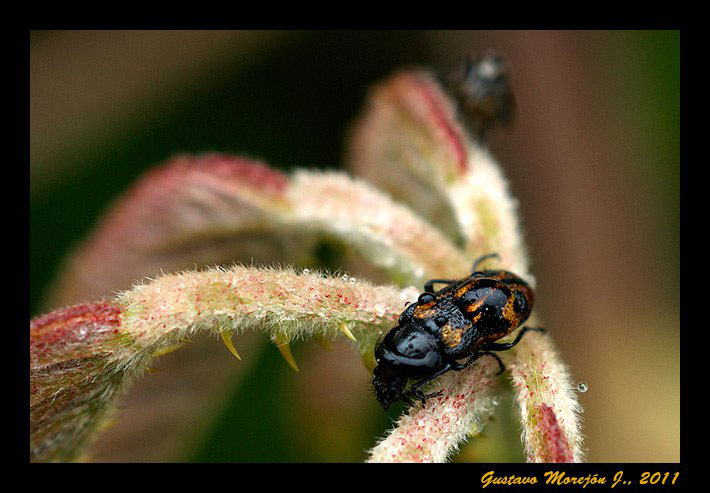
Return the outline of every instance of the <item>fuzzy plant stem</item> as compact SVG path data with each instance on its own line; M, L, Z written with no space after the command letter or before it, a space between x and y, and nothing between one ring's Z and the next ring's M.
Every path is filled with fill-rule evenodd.
M30 326L31 352L30 412L31 424L31 459L38 461L61 461L73 459L96 428L112 401L132 377L139 375L147 368L155 354L184 341L201 332L234 335L246 330L264 330L277 345L283 346L292 340L316 335L329 340L343 333L356 339L359 347L370 348L382 331L392 325L405 301L416 297L416 290L374 286L364 281L352 282L315 273L297 273L292 270L258 269L235 266L231 268L167 275L125 291L110 302L76 305L32 320Z

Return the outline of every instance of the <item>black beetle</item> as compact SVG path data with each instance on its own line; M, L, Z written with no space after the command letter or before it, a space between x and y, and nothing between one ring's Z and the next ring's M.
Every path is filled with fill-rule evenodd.
M469 56L465 60L461 67L448 78L448 88L456 100L461 110L461 114L471 132L481 140L490 129L498 123L506 125L512 121L515 107L515 100L510 81L510 72L507 64L501 56L494 52L489 52L484 55L475 59Z
M540 328L523 328L512 343L493 342L513 332L527 320L532 310L534 295L528 284L516 275L502 270L476 270L484 259L499 256L491 253L475 260L472 275L460 280L429 280L417 301L409 305L399 317L398 325L390 330L376 346L373 385L379 402L385 410L400 399L410 401L414 397L424 402L433 395L424 396L420 388L449 370L463 370L484 354L497 358L501 374L505 368L499 357L490 351L508 350L518 343L526 332L531 330L544 331ZM446 284L440 291L434 291L433 284ZM409 379L415 380L409 391L404 392ZM456 361L467 358L462 364Z

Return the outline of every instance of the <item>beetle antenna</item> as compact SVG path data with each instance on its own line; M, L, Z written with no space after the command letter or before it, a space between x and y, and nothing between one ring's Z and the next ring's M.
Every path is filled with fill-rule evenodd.
M479 257L474 261L473 265L472 272L478 272L478 266L485 260L491 258L497 258L498 260L502 259L498 253L489 253L491 254L486 254Z

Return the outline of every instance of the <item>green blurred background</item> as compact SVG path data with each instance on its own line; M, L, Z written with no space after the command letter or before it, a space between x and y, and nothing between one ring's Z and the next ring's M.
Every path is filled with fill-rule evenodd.
M89 233L109 203L149 168L180 152L220 151L257 157L283 170L295 167L340 168L348 126L362 108L368 87L402 66L421 65L448 72L465 55L495 48L510 60L518 106L515 125L492 132L489 146L501 163L519 202L537 281L538 307L575 379L589 383L589 391L580 395L589 461L680 461L679 247L680 103L680 32L673 31L43 31L30 33L31 77L30 317L48 308L41 302L66 253ZM296 375L266 340L250 337L246 361L238 364L213 339L193 343L203 348L202 356L190 360L192 384L177 382L173 368L188 367L181 350L164 357L164 369L141 380L121 406L121 420L98 441L92 453L95 460L304 461L359 461L401 410L383 413L366 389L369 375L345 341L329 352L312 343L293 347L302 371ZM465 446L455 460L523 461L511 400L504 401L484 436Z

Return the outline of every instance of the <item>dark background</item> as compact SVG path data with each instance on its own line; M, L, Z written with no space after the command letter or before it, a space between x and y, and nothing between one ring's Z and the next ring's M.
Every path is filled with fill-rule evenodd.
M680 37L679 31L232 31L41 31L30 34L31 78L30 317L47 308L41 301L65 254L88 234L109 203L149 168L180 152L222 151L257 157L283 170L298 166L328 168L341 166L347 127L362 108L368 87L400 67L417 64L448 72L465 55L495 48L510 60L518 105L515 125L492 132L489 142L519 200L537 284L538 307L575 379L589 383L589 392L580 394L589 460L623 462L680 460L679 311ZM386 415L369 402L337 403L339 394L366 384L367 372L360 365L348 381L324 377L333 361L352 351L343 343L328 357L309 347L293 348L303 372L293 374L270 345L256 341L250 363L223 392L221 405L196 412L205 423L190 439L153 452L134 439L121 439L121 424L99 445L95 456L102 460L316 461L327 460L359 461L398 411ZM511 403L504 403L484 436L464 448L456 460L523 460L517 424L510 420ZM164 435L182 427L178 419L160 430ZM184 394L174 407L196 400ZM318 415L319 404L331 417Z

